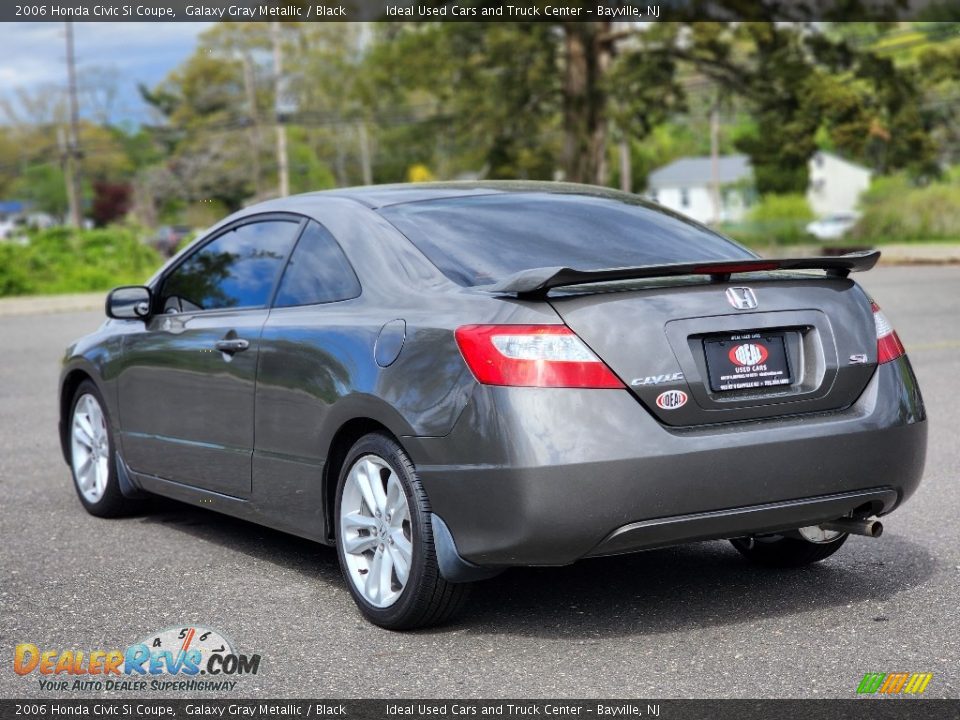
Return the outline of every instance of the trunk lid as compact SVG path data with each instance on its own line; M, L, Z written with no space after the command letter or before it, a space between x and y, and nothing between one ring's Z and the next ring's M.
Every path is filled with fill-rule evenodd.
M547 300L566 323L620 377L637 399L663 423L679 427L837 410L851 405L861 395L877 365L877 337L869 299L854 281L837 277L752 273L730 282L704 282L701 277L634 281L625 289L589 293L557 292ZM756 307L737 309L754 303L741 301L745 288L751 291Z

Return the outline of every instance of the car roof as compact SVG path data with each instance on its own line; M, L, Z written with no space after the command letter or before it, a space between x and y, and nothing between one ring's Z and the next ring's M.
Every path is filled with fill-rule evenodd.
M603 197L636 203L642 201L638 196L602 187L569 183L538 181L460 181L377 185L336 189L302 194L294 197L304 200L311 198L321 199L339 197L353 200L373 209L394 205L457 197L490 195L514 193L547 193ZM268 201L263 208L277 201Z

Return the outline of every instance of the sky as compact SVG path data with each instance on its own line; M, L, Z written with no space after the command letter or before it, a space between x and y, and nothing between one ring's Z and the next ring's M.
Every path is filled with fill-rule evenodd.
M139 123L148 119L147 109L137 90L138 83L154 86L172 69L193 52L198 34L213 23L106 23L80 22L74 24L75 52L80 80L87 74L103 71L116 76L117 94L112 113L112 121ZM16 88L36 89L55 86L66 87L64 23L22 23L0 23L0 98L14 98Z

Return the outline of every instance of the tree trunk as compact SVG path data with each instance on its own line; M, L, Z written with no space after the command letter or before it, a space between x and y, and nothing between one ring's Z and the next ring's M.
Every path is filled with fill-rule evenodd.
M608 178L607 151L608 121L606 111L607 96L603 84L603 77L610 63L614 42L608 38L611 22L587 22L583 23L568 23L564 25L565 53L564 102L564 162L565 180L605 186Z

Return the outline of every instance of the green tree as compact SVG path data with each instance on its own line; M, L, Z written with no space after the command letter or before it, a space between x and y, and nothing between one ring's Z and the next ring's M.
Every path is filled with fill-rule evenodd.
M946 45L926 48L918 57L917 72L923 80L924 106L930 115L932 127L931 133L933 141L939 150L940 159L944 163L954 164L960 161L960 117L956 112L956 101L960 94L960 42L953 42ZM955 32L958 24L953 24Z
M681 93L674 81L674 64L670 55L659 50L665 35L675 34L676 28L655 29L649 33L618 32L610 22L545 23L458 23L394 26L382 32L374 56L394 87L393 97L414 98L434 110L420 125L433 129L462 166L480 168L487 177L549 178L561 167L567 180L605 184L608 179L608 135L611 122L635 138L642 138L680 104ZM450 175L440 166L441 175Z
M166 125L154 129L155 136L167 146L168 158L163 170L170 178L169 182L154 183L154 189L161 193L159 201L168 202L171 194L187 203L214 200L236 210L253 193L254 183L249 171L251 147L240 134L248 123L250 114L242 60L230 51L234 30L227 26L218 26L203 34L196 52L154 89L140 88L144 99L164 116Z
M560 148L557 119L560 84L556 71L558 47L554 29L545 23L459 23L395 25L382 30L367 63L376 86L387 89L384 103L377 110L386 125L402 118L419 127L413 153L407 153L396 166L403 175L409 166L421 162L435 168L443 178L479 169L487 178L550 178Z
M16 181L12 183L10 191L14 197L31 202L35 210L47 213L58 218L65 217L67 210L67 200L65 180L62 170L56 165L46 164L29 166Z
M673 52L726 89L745 98L755 118L755 131L739 138L738 146L751 157L759 192L787 193L804 191L808 182L807 163L817 148L818 133L825 130L837 147L882 171L908 167L918 173L931 172L935 150L929 134L930 121L919 108L921 97L916 75L868 49L855 47L845 35L828 35L806 24L768 21L735 23L694 23L687 47L675 47Z

